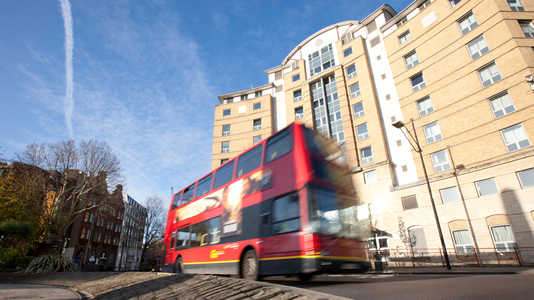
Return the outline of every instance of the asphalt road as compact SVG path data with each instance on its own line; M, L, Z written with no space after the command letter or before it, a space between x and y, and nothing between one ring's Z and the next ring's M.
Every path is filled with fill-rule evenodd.
M304 283L295 278L275 277L266 277L264 281L276 284L281 284L353 299L515 299L534 299L534 275L499 275L495 274L487 275L448 275L373 275L317 276L309 282Z

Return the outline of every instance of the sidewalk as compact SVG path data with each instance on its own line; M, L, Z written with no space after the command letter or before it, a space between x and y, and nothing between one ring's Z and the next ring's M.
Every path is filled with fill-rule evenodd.
M68 289L50 286L42 285L20 284L0 284L0 299L35 299L50 300L54 299L69 300L75 300L82 299L82 297L76 293Z
M534 275L534 267L505 267L501 266L497 267L452 267L450 271L445 267L391 267L385 266L383 271L372 271L368 274L406 274L419 275L432 274L441 275L448 274L457 275L462 274L466 275L473 274L527 274Z

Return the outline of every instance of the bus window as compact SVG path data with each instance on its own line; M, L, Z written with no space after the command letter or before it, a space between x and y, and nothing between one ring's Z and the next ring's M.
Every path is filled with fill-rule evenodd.
M197 198L209 192L211 185L212 174L209 174L209 175L199 180L197 189L196 193L195 198Z
M215 189L231 181L232 179L234 163L236 161L231 161L217 170L215 176L213 189Z
M204 221L199 223L192 225L191 241L191 247L195 247L207 245L209 241L209 233L208 222Z
M182 192L181 192L177 194L176 194L173 199L172 206L171 210L173 210L179 206L180 199L182 194Z
M184 190L183 197L181 205L183 205L189 202L193 199L193 195L195 187L195 185L193 184Z
M190 230L190 226L186 226L188 227L184 227L177 230L177 238L175 246L175 250L179 249L183 249L188 247L190 235L189 228Z
M298 194L293 193L277 199L273 201L273 234L277 234L300 230L299 209L299 203Z
M237 168L237 173L236 177L239 177L259 167L261 164L262 145L260 145L246 153L242 154L239 158Z
M210 239L209 237L210 244L216 244L220 242L220 234L221 222L220 217L217 217L210 220L209 221L209 231Z
M170 243L171 249L175 247L175 232L172 232L172 235Z
M293 149L293 145L290 133L288 129L284 132L280 133L274 137L270 139L267 143L266 150L266 157L265 164L275 160L284 155L288 153Z

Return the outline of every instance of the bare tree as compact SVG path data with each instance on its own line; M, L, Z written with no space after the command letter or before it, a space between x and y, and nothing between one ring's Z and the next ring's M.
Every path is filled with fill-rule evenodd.
M48 144L30 144L20 153L16 153L16 159L20 162L46 170L50 175L47 184L47 196L44 203L45 211L43 218L43 230L46 234L45 239L51 239L59 236L64 237L68 228L74 221L77 216L89 209L97 207L103 211L114 206L112 201L116 201L116 197L111 197L109 192L117 187L122 181L120 159L107 143L93 140L83 141L78 145L72 140Z
M162 240L163 236L163 230L165 225L166 219L166 212L165 208L163 204L163 199L157 195L149 196L145 199L145 205L147 212L147 216L145 224L144 233L144 240L143 244L142 257L144 257L145 252L152 243L159 240Z

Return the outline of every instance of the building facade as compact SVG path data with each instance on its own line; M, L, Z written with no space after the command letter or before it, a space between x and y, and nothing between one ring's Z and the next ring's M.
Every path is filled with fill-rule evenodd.
M373 231L369 241L370 250L425 250L441 248L437 218L448 250L463 253L486 249L506 252L518 247L534 247L534 150L532 146L534 135L534 84L528 76L534 73L534 2L515 0L416 0L398 13L388 5L383 5L362 21L345 21L324 28L304 40L285 57L280 65L266 71L269 83L259 88L221 95L215 111L212 169L252 146L259 135L263 139L296 120L331 138L345 149L357 195L362 205L360 218L368 218ZM437 217L433 214L431 195L435 204ZM259 110L254 109L255 102L262 102Z
M139 203L126 193L123 193L124 215L122 225L122 231L121 238L119 242L118 253L118 258L116 264L116 270L121 271L138 271L141 262L142 248L144 235L144 231L147 214L146 208L139 204Z

